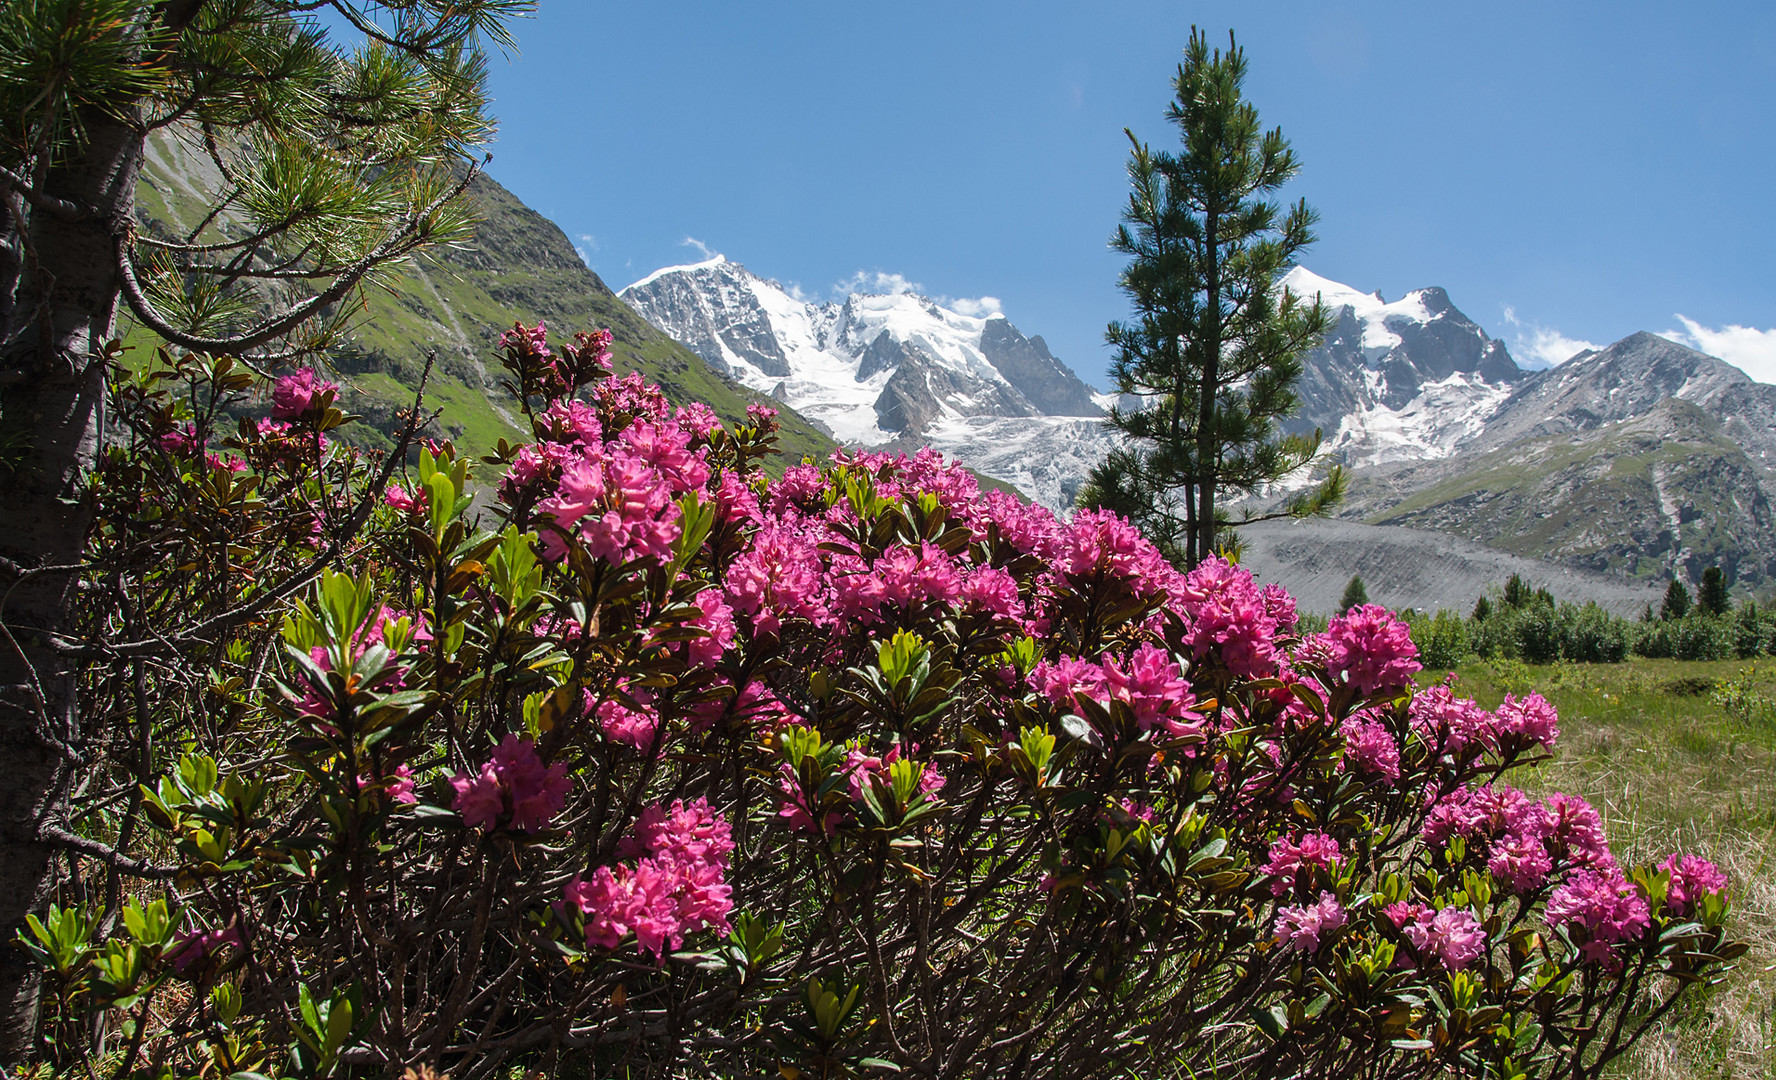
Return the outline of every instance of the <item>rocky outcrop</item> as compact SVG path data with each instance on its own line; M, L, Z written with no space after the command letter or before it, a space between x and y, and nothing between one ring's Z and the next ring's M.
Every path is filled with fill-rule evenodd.
M1096 403L1090 389L1052 355L1041 335L1025 338L1007 319L989 319L982 329L979 346L986 358L1039 414L1055 416L1099 416L1103 411Z

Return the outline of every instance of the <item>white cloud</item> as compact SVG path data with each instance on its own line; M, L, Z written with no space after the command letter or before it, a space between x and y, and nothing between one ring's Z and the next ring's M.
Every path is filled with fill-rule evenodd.
M981 318L1002 314L1002 305L1000 299L992 296L983 296L978 298L944 298L939 302L963 315Z
M896 295L920 291L921 286L900 274L859 270L848 278L836 283L833 287L834 293L841 296L853 293L862 293L876 295Z
M687 235L680 243L680 246L686 246L695 248L705 261L718 257L718 253L714 252L702 241Z
M576 253L589 268L592 264L591 253L599 251L600 247L594 235L590 234L578 234L578 242L573 245Z
M1555 329L1518 319L1513 306L1506 305L1503 310L1504 321L1511 329L1510 349L1521 365L1527 368L1547 368L1559 365L1581 351L1601 349L1600 345L1581 339L1567 337Z
M1674 316L1684 325L1684 331L1667 331L1663 336L1721 359L1737 367L1759 382L1776 384L1776 329L1765 330L1733 324L1719 328L1709 328L1679 313Z

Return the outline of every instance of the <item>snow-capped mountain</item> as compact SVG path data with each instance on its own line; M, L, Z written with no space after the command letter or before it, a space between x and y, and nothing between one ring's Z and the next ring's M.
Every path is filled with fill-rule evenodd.
M1443 288L1418 289L1393 302L1325 278L1299 266L1286 273L1280 284L1308 301L1318 296L1329 312L1331 327L1321 345L1303 356L1304 373L1298 387L1304 409L1286 425L1301 432L1320 428L1326 449L1352 466L1432 459L1453 455L1459 445L1479 434L1486 421L1526 376L1501 342L1493 339L1451 303Z
M841 300L812 304L722 256L704 262L658 270L618 293L640 314L739 382L772 395L851 445L928 445L1059 510L1069 504L1088 471L1114 444L1100 422L1103 410L1091 389L1051 353L1041 336L1026 337L1002 315L970 316L913 293L854 293Z

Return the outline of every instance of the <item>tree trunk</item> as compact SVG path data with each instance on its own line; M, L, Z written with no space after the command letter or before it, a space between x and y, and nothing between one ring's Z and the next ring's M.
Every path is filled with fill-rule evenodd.
M1218 484L1219 439L1214 416L1219 387L1219 361L1222 344L1221 277L1217 208L1212 199L1205 209L1204 249L1207 274L1202 343L1202 373L1198 403L1197 468L1199 479L1197 522L1198 547L1187 559L1193 567L1214 554L1215 514L1215 495Z
M61 826L84 739L76 707L77 663L55 648L50 637L71 626L79 564L92 514L87 483L102 437L106 377L101 348L115 333L119 285L114 238L130 226L144 142L135 126L113 116L86 116L89 139L84 151L48 173L43 192L94 211L72 222L41 210L31 210L24 269L6 331L0 401L4 498L0 515L0 617L8 634L0 637L0 749L7 757L5 782L0 785L0 1064L18 1064L32 1055L37 1016L38 976L21 951L10 947L29 913L43 911L53 887L54 846L40 838L44 825Z

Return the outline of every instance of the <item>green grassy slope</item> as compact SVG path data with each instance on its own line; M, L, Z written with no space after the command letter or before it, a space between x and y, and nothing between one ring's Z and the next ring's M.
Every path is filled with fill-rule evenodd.
M1584 433L1527 440L1487 454L1459 473L1418 492L1368 519L1371 524L1396 524L1454 532L1516 554L1643 578L1661 579L1678 570L1697 580L1705 566L1722 565L1734 581L1755 589L1776 576L1776 542L1771 533L1772 508L1743 449L1720 433L1718 422L1688 402L1671 399L1643 417Z
M779 468L806 455L823 456L834 443L799 415L724 378L693 353L656 330L619 299L578 257L565 233L485 174L469 188L483 218L470 245L432 251L367 291L347 343L328 358L344 381L344 406L365 418L345 433L360 444L388 446L398 410L408 408L427 354L437 357L426 397L429 408L442 409L438 427L470 452L486 453L501 439L527 438L514 402L500 389L494 342L514 321L547 323L555 338L606 326L613 331L613 359L619 374L638 369L676 403L703 400L725 420L739 420L750 402L763 400L779 410L783 424ZM159 135L153 140L137 198L142 228L185 232L206 214L220 180L206 162ZM152 337L138 330L127 338L132 344L152 346Z

